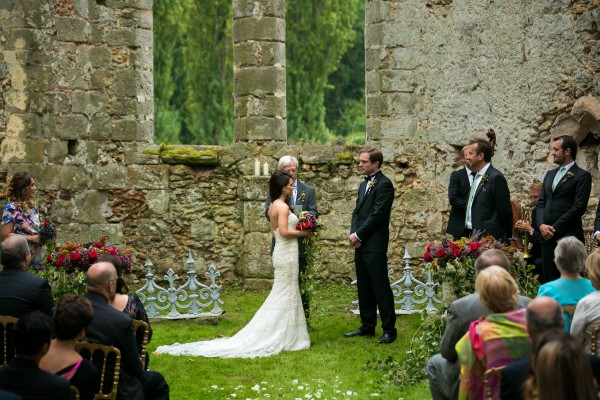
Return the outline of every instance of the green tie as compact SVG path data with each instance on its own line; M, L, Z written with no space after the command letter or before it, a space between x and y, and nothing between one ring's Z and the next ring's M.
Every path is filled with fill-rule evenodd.
M471 213L471 207L476 187L476 183L477 179L480 175L478 172L474 177L471 186L468 203L467 205L465 221L465 228L467 225L468 218Z
M565 170L565 168L566 167L562 166L557 173L553 181L552 188L553 192L562 178L564 174Z

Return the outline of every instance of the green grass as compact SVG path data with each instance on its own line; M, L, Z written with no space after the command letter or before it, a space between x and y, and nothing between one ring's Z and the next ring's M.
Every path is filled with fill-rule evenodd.
M359 317L350 312L352 300L355 296L355 288L341 285L320 288L313 302L310 333L311 347L303 351L283 353L275 356L256 359L225 359L151 354L150 368L162 372L170 386L172 399L262 399L269 398L292 399L429 399L430 395L426 381L416 385L399 387L385 380L383 371L365 367L368 361L391 356L396 360L403 360L412 335L421 322L418 315L400 315L397 320L398 340L390 345L376 344L376 338L342 338L343 333L356 329L359 325ZM212 339L221 335L232 336L248 322L267 296L267 292L249 292L238 289L227 289L223 294L225 314L219 317L182 321L153 320L154 337L148 348L151 353L158 345ZM382 333L378 327L377 335Z

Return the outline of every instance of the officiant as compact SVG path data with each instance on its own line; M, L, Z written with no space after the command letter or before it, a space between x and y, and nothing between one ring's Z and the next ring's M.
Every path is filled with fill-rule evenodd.
M285 155L279 159L277 169L286 173L292 176L294 189L292 194L288 199L288 203L294 210L294 212L307 211L318 219L318 214L316 200L316 196L314 188L298 179L298 170L299 166L298 161L294 156ZM307 294L302 291L304 275L306 270L307 265L306 250L302 238L298 238L299 252L299 281L301 289L301 294L304 312L307 320L309 316L309 299ZM271 201L270 196L267 194L265 209L265 216L269 221L268 212Z

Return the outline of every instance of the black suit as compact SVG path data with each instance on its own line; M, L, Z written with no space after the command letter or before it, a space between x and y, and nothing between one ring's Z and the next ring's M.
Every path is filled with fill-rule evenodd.
M448 189L448 197L451 208L446 232L452 235L455 240L457 240L465 234L465 228L466 210L470 189L469 171L466 167L451 173Z
M599 231L600 231L600 202L597 208L594 224L593 232L594 234ZM595 236L594 239L595 241Z
M554 250L559 239L568 236L574 236L585 243L582 221L582 217L586 211L591 189L591 174L574 164L563 176L553 191L552 185L559 168L552 170L546 174L536 209L536 222L538 229L541 224L551 225L555 230L553 238L549 240L541 239L544 276L543 275L542 283L558 279L560 275L554 262Z
M480 238L491 234L495 239L509 245L508 238L512 236L512 210L510 202L510 194L506 180L500 171L490 165L481 178L475 191L471 207L471 215L472 229L481 232Z
M118 389L118 399L135 400L141 400L154 398L169 399L168 386L161 375L155 372L143 370L139 357L133 326L133 321L130 316L111 307L103 296L95 293L88 292L85 296L89 299L94 310L94 318L87 329L86 340L91 342L114 346L121 351L121 364Z
M18 267L5 266L0 273L0 315L7 315L19 318L28 313L36 310L51 315L54 303L52 297L51 288L47 280L34 275Z
M48 400L64 400L73 398L70 387L70 381L40 369L35 361L19 358L14 358L8 366L0 368L0 388L12 392L21 396L25 399Z
M502 369L500 383L501 383L500 398L504 400L522 400L523 398L522 386L528 377L529 373L530 356L527 356L509 365ZM600 382L600 358L592 355L587 355L593 374L597 382Z
M367 192L367 180L360 185L355 208L352 215L351 234L355 233L361 244L355 251L355 261L357 280L359 305L362 328L367 331L374 331L377 321L377 307L381 317L383 330L387 333L396 334L395 323L396 318L393 295L388 277L387 254L389 238L389 226L391 209L394 198L394 190L392 182L380 171L375 174L371 186Z

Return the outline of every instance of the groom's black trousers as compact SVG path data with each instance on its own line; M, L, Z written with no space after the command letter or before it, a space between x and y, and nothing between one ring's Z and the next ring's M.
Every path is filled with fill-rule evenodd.
M379 308L379 312L382 322L383 331L386 333L396 334L395 322L396 318L393 293L390 284L388 276L387 255L381 252L364 252L359 248L355 250L355 261L357 281L359 306L362 328L368 331L374 331L377 324L377 308Z

